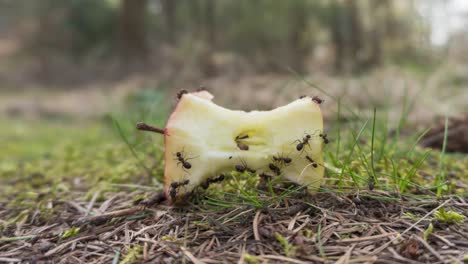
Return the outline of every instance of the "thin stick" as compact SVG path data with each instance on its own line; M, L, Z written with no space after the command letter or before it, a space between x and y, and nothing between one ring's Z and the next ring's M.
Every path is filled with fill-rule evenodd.
M260 214L262 212L258 211L257 212L254 218L253 223L253 227L254 237L256 241L260 241L261 240L260 237L258 229L259 220Z
M166 201L166 197L164 191L162 191L157 193L138 203L146 207L150 207L151 206L160 204L165 201Z
M414 236L417 240L423 244L429 251L441 261L444 262L444 260L440 254L424 240L420 237L418 236Z
M137 123L136 127L137 129L143 131L147 131L162 134L164 135L165 133L164 129L154 127L143 122L139 122L141 123Z
M85 224L91 224L98 225L108 221L109 220L116 217L120 217L132 215L134 214L145 210L145 206L138 206L136 207L130 208L114 211L107 213L90 217L84 217L77 220L72 224L74 225L81 226Z
M74 225L95 224L100 224L109 220L116 217L120 217L132 215L139 212L145 211L148 207L160 204L166 200L164 191L157 193L142 201L134 207L118 210L106 213L99 215L89 217L83 217L77 220L73 223Z
M375 255L381 252L397 239L407 232L414 228L415 226L428 217L440 208L446 205L452 199L449 199L444 202L429 212L417 221L412 225L405 230L398 236L397 236L391 240L380 247L374 250L371 254L371 255Z

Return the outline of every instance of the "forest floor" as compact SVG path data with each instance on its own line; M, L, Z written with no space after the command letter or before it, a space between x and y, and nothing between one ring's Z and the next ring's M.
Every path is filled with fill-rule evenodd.
M81 97L80 102L96 102L89 106L66 97L61 110L35 111L51 104L33 105L35 110L25 107L5 109L0 119L0 193L0 262L109 263L432 263L463 263L468 261L468 197L468 156L419 146L421 139L430 132L412 120L418 117L407 115L412 101L391 100L401 112L396 114L386 110L382 96L365 94L378 108L377 117L361 106L359 119L346 114L347 105L341 105L332 99L326 99L328 132L332 141L325 150L325 159L331 166L345 171L341 176L333 170L327 170L324 185L313 196L304 192L304 187L275 181L273 191L262 189L256 175L231 173L224 182L199 191L182 206L172 206L164 203L144 206L141 202L162 190L164 144L160 137L135 131L135 122L144 121L162 127L171 106L166 103L168 94L152 90L142 90L125 96L117 96L110 101L124 101L124 106L115 107L104 95ZM222 94L221 102L228 102L250 110L254 104L243 97L248 91L223 93L215 88L215 95ZM280 104L297 95L290 93L272 103L267 92L259 88L255 93L264 108ZM368 182L370 154L373 150L377 185L370 191ZM15 105L31 95L15 95L3 100ZM363 97L353 95L353 106L359 106ZM44 102L59 101L55 96L45 97ZM348 94L353 94L354 87L351 81ZM235 97L237 103L225 99Z

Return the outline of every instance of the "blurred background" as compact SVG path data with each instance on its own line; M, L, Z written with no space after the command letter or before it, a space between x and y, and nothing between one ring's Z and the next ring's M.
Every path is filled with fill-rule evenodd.
M318 95L325 99L324 114L330 125L336 118L337 101L364 111L375 108L388 110L388 121L401 117L403 101L412 108L406 112L412 124L426 126L441 116L462 117L468 110L468 2L464 0L299 0L292 1L250 0L33 0L28 1L0 0L0 97L1 135L11 145L3 156L11 157L14 150L31 151L32 145L18 146L20 141L41 130L33 128L35 122L44 126L45 134L50 135L52 125L75 124L80 121L99 122L110 115L140 113L124 119L130 124L141 119L163 126L170 109L175 105L175 95L179 89L194 90L202 86L213 92L217 103L234 108L266 110L288 102L303 94ZM49 142L43 146L56 145L58 138L48 139L34 141Z
M134 127L139 120L163 128L176 102L176 94L180 89L195 90L203 86L213 93L215 103L230 108L268 110L296 99L301 95L321 96L326 102L321 106L330 143L325 150L325 161L339 168L351 162L354 173L361 176L358 185L367 188L368 160L374 161L371 141L375 135L376 165L385 170L379 175L401 175L403 187L412 181L427 189L444 185L441 171L447 163L447 177L452 183L445 192L466 191L467 155L460 154L447 155L441 150L444 135L448 136L446 152L468 152L468 0L137 0L0 0L0 231L29 215L38 221L62 218L63 209L52 206L52 201L82 201L82 205L113 198L136 200L161 189L164 171L164 145L162 136L138 131ZM336 188L332 171L326 170L332 188ZM414 146L436 147L433 151ZM445 134L445 116L448 130Z

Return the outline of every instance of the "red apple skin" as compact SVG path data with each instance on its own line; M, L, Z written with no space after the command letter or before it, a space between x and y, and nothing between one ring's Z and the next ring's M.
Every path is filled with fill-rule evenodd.
M164 142L165 146L167 146L167 137L169 137L171 132L168 126L171 122L177 115L180 110L179 111L179 106L182 101L183 101L184 97L185 96L182 96L171 115L169 116L168 120L164 129ZM170 187L171 183L169 178L168 176L170 173L167 165L167 162L165 162L164 177L164 190L166 197L167 200L171 203L173 203L172 199L169 193L170 191ZM195 95L201 98L208 100L211 100L215 97L210 93L208 91L202 90L203 91L192 92L191 94ZM165 161L169 160L170 159L174 159L174 153L171 153L167 150L170 149L166 147L165 149Z

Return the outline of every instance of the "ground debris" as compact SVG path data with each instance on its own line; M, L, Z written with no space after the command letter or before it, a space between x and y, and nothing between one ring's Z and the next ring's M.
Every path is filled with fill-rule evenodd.
M261 210L243 205L228 210L206 211L197 206L169 207L163 204L151 207L132 204L131 194L116 196L110 193L106 199L92 203L92 212L105 208L100 215L107 215L105 221L89 221L94 218L83 213L82 218L88 221L74 222L49 219L45 222L35 221L12 226L0 233L0 259L12 259L24 262L43 261L56 261L67 258L80 262L112 262L116 257L122 260L134 249L138 249L137 261L164 263L180 262L184 260L201 262L237 262L245 255L253 256L261 263L266 261L271 262L292 261L297 263L349 261L380 261L388 264L396 261L421 262L436 262L445 259L460 259L468 249L468 244L464 243L468 234L467 226L454 224L435 228L427 241L422 242L423 233L431 219L416 222L439 205L441 201L413 198L407 198L398 201L373 199L361 193L357 204L356 193L344 196L321 193L304 199L289 198L271 207ZM468 213L467 200L446 200L444 206L464 214ZM77 211L72 206L60 207L62 219L77 219ZM90 203L78 196L71 201L78 206L85 207ZM63 234L68 230L81 225L78 233L64 239ZM8 215L9 211L1 211L0 215ZM114 212L127 212L120 215Z

